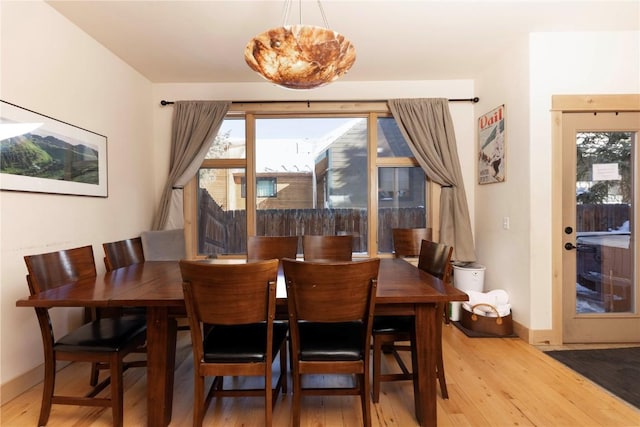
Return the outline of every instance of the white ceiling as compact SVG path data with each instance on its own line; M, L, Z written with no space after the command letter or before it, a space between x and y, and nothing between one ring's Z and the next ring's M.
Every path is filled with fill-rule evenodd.
M640 0L505 1L399 0L323 0L322 5L330 27L342 34L354 44L357 56L356 63L343 80L356 81L473 79L505 48L531 32L564 31L624 31L640 29ZM63 1L53 0L48 3L90 35L153 82L258 82L262 79L246 65L243 56L244 47L254 35L283 24L284 0L134 1ZM316 1L302 0L302 19L299 18L299 0L294 0L287 24L323 25Z

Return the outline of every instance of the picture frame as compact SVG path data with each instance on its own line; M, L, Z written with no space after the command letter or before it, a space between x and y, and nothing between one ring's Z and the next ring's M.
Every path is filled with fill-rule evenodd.
M479 185L504 182L506 176L505 171L506 167L505 148L505 107L504 104L479 117L478 122L478 181Z
M99 197L108 197L107 146L108 137L0 99L0 190Z

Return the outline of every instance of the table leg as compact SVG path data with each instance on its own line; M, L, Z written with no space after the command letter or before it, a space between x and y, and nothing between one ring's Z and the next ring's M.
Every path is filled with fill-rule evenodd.
M421 426L430 426L435 427L437 424L436 381L437 383L436 366L437 362L436 321L441 321L437 315L436 304L417 304L415 316L416 340L416 363L413 368L414 372L414 394L416 414L418 421Z
M177 328L176 319L169 316L167 307L147 307L147 412L148 426L155 427L165 427L169 425L172 414L172 407Z

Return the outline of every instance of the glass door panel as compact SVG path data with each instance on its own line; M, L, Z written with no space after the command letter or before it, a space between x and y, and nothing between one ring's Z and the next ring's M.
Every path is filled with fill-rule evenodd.
M588 113L565 113L562 118L563 148L563 257L563 290L562 294L563 338L564 343L637 342L640 338L638 303L638 261L637 228L639 213L637 208L638 188L638 134L640 130L640 114L631 112L594 112Z
M632 142L634 134L630 132L577 132L576 137L576 239L577 243L576 296L576 313L627 312L631 310L634 298L633 271L634 250L630 238L634 214L632 159Z

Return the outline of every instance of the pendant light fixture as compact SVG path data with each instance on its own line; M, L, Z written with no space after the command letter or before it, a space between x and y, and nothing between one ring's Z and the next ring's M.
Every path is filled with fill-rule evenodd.
M244 52L245 60L249 66L267 80L281 86L291 89L311 89L325 85L336 80L345 74L352 66L356 58L354 46L342 35L330 29L323 9L320 0L317 1L325 27L302 25L301 20L299 25L287 25L292 0L286 0L284 7L283 22L281 27L272 28L257 35L249 41ZM299 0L301 17L302 2Z

